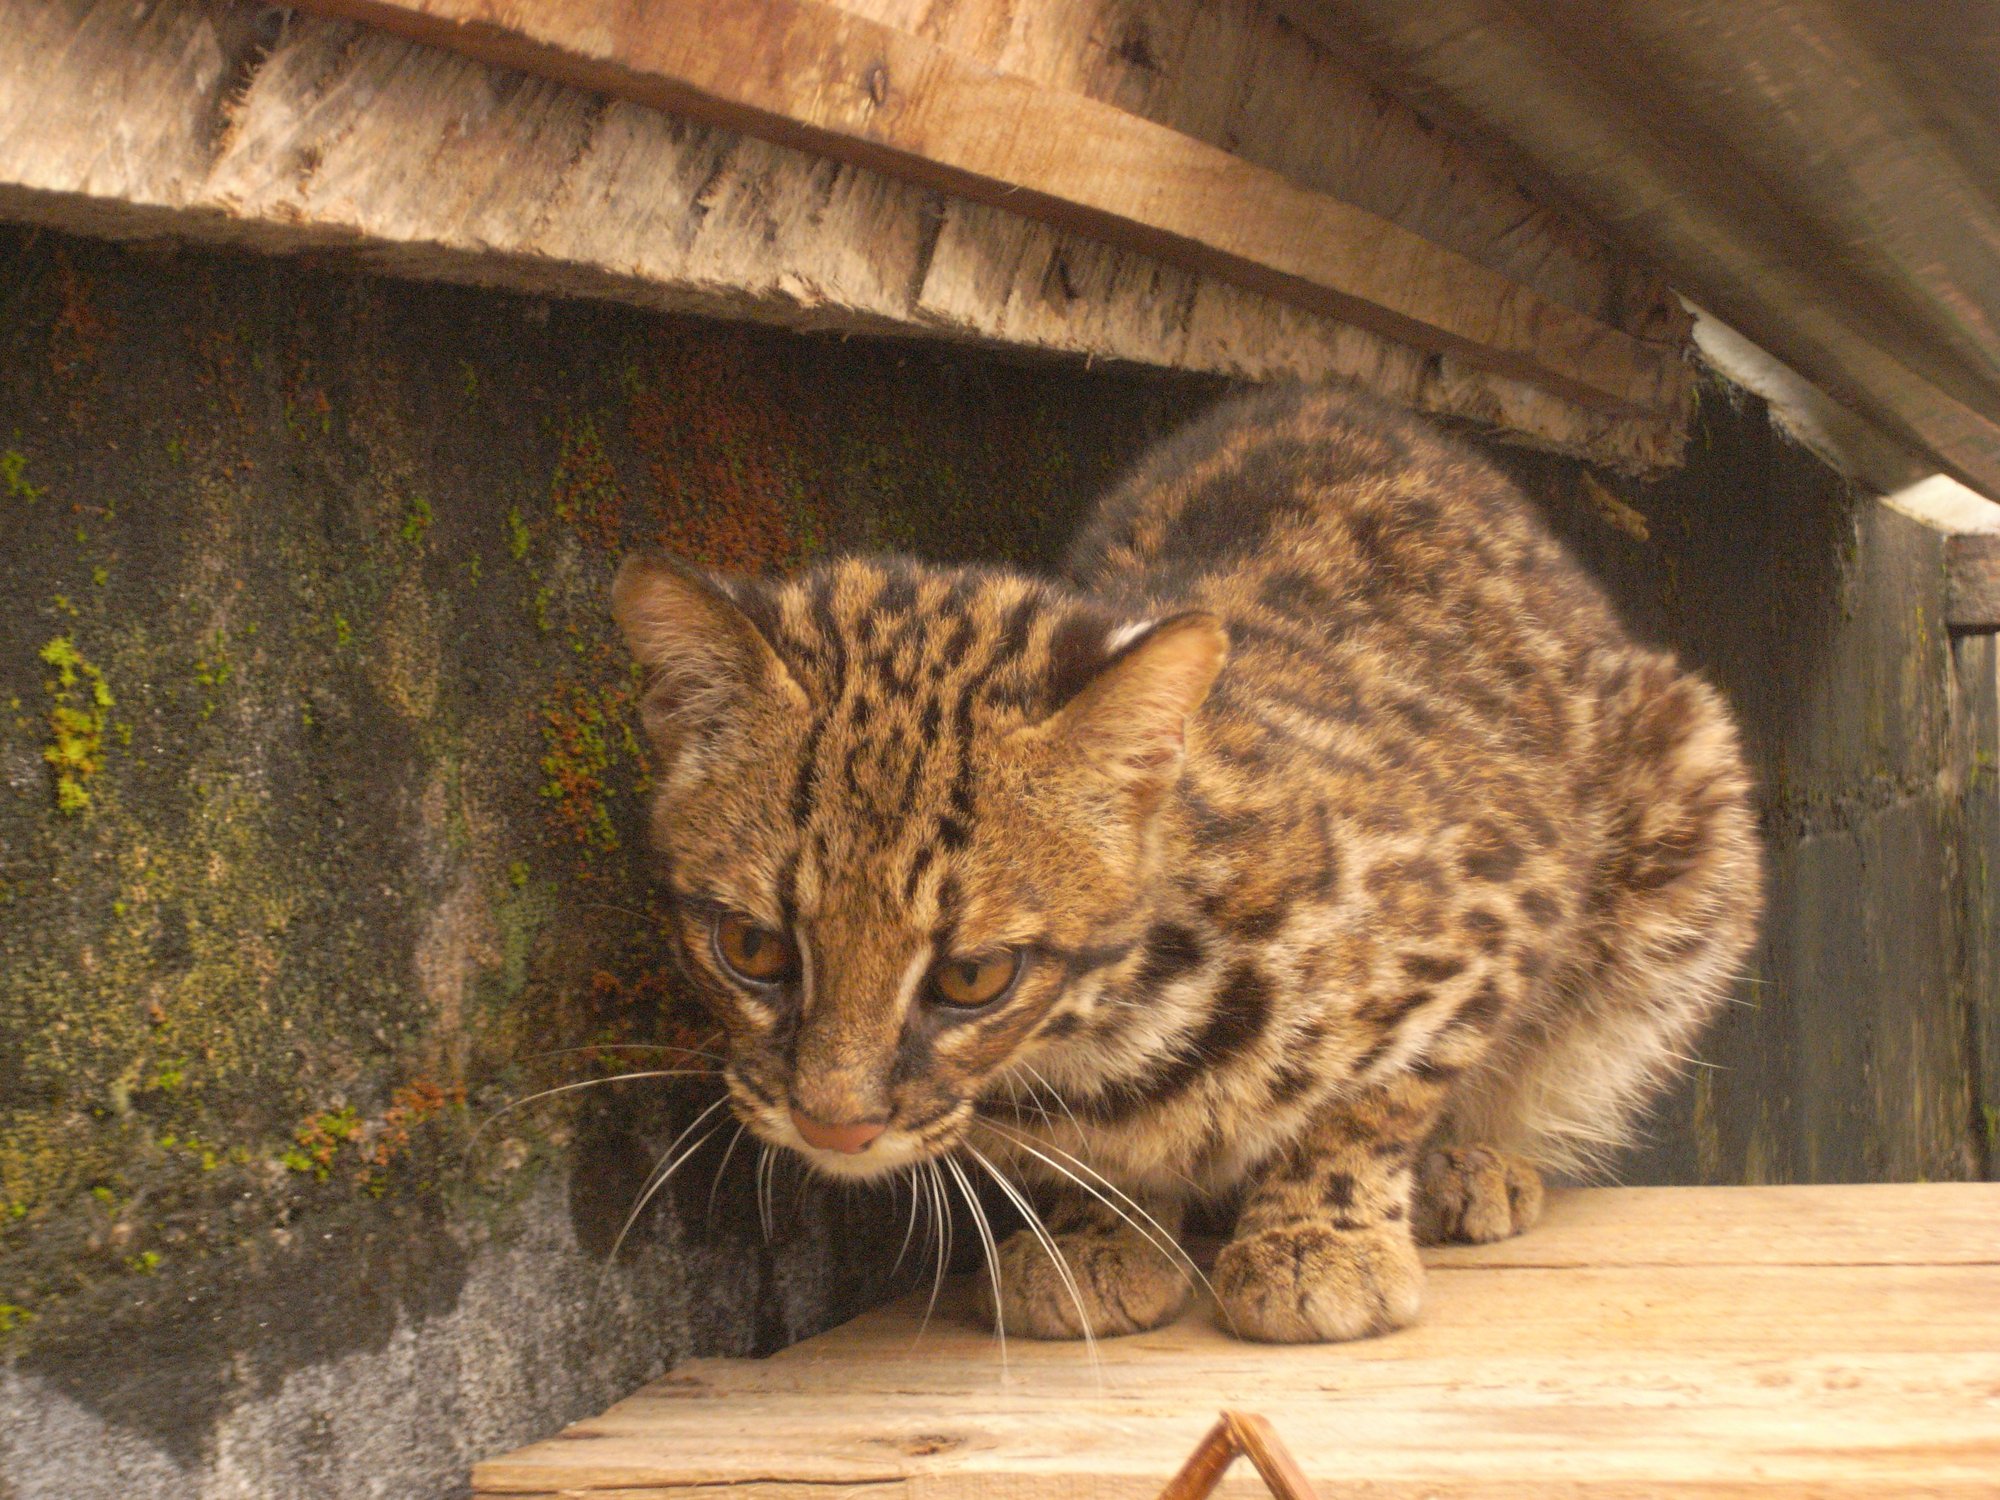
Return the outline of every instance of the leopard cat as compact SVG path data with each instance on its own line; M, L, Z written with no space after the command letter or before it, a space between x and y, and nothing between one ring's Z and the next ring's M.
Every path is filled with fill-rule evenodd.
M1352 391L1307 387L1235 399L1154 451L1094 509L1061 576L848 556L783 579L712 578L663 557L628 558L613 588L614 614L649 680L640 709L658 769L650 828L671 902L673 943L726 1034L729 1105L752 1133L839 1177L870 1178L975 1164L1027 1182L1044 1210L1047 1238L1024 1228L999 1246L985 1312L1006 1331L1053 1338L1129 1333L1174 1319L1190 1294L1178 1237L1190 1201L1234 1205L1234 1228L1211 1272L1222 1321L1244 1338L1345 1341L1398 1328L1419 1312L1422 1242L1497 1240L1535 1221L1545 1169L1588 1167L1627 1139L1636 1112L1674 1072L1743 961L1761 905L1760 853L1738 734L1718 694L1662 652L1633 643L1599 591L1495 466L1422 421Z

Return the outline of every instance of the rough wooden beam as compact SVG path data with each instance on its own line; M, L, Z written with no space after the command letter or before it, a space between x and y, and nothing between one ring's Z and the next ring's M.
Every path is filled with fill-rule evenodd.
M1623 333L1676 350L1685 344L1691 317L1656 270L1612 250L1601 231L1538 199L1382 89L1366 72L1345 64L1258 0L835 0L840 9L913 33L992 69L1118 108L1282 174L1298 184L1378 215Z
M1946 603L1947 621L1952 631L1966 633L2000 632L2000 533L1953 536L1947 544L1947 584Z
M1885 497L1887 505L1942 535L1946 571L1945 614L1947 627L1955 634L2000 632L2000 505L1945 475L1933 475Z
M142 9L120 0L0 0L0 217L95 235L188 239L273 252L331 253L394 274L760 321L811 331L913 335L1260 380L1348 378L1410 406L1470 422L1501 436L1633 471L1676 464L1686 438L1685 411L1643 419L1607 417L1533 386L1223 282L1006 212L571 87L540 82L369 30L229 0L164 0ZM1377 145L1395 155L1399 198L1378 204L1466 234L1463 246L1603 317L1625 306L1628 329L1671 346L1679 332L1653 289L1555 220L1537 219L1510 241L1502 188L1488 184L1463 214L1448 215L1450 182L1471 168L1424 143L1424 132L1350 83L1352 107L1331 147L1306 144L1288 123L1193 90L1165 94L1188 127L1239 136L1266 159L1354 184L1375 179L1347 163ZM1133 45L1123 21L1100 34L1148 66L1113 57L1089 86L1120 95L1172 65ZM1023 66L1088 74L1065 34L1063 48L1009 46ZM1268 71L1287 30L1242 58L1241 69Z
M1609 413L1651 415L1670 409L1681 385L1672 357L1382 219L1192 138L1100 102L995 71L951 50L819 0L699 0L642 8L602 0L315 0L310 7L501 64L760 136L1087 233L1528 381Z
M1969 154L1965 142L2000 132L1992 82L1993 26L1987 6L1866 5L1844 0L1729 5L1700 0L1583 4L1555 0L1274 0L1305 31L1356 60L1461 139L1476 141L1525 181L1559 184L1566 197L1671 274L1680 288L1849 407L1870 417L1976 488L2000 494L2000 323L1993 315L2000 241L1989 149ZM1906 69L1943 68L1920 83Z

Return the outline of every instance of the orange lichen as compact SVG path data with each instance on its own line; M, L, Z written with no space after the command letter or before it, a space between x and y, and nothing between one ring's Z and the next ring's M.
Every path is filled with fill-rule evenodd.
M60 382L89 372L97 363L103 341L114 332L109 318L98 309L89 284L76 269L68 253L58 252L54 258L58 311L51 329L50 360L52 372Z
M684 1054L680 1060L662 1055L661 1067L702 1067L704 1054L713 1052L721 1041L712 1023L683 1001L665 972L648 968L628 978L601 968L591 975L592 996L609 1026L579 1055L582 1063L605 1062L629 1066L631 1054L620 1049L627 1042ZM606 1049L601 1058L592 1050L598 1045Z
M462 1106L466 1100L463 1085L442 1086L427 1078L420 1078L395 1090L389 1107L370 1132L370 1141L363 1155L363 1161L376 1170L387 1168L411 1143L411 1132L447 1109Z
M745 369L758 345L740 331L703 331L702 336L662 335L626 374L628 435L647 463L655 543L706 565L737 572L755 572L797 561L818 547L829 519L808 499L802 476L801 442L782 383L768 371Z

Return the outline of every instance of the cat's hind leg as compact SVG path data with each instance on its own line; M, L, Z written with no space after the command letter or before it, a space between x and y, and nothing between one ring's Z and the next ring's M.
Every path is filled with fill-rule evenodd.
M1537 1167L1522 1158L1485 1146L1442 1146L1427 1152L1417 1171L1411 1212L1413 1232L1418 1244L1489 1243L1523 1233L1538 1221L1543 1207L1543 1183Z
M1741 975L1762 903L1760 853L1749 784L1735 732L1719 696L1666 658L1647 653L1607 677L1594 779L1598 838L1593 865L1563 902L1574 914L1548 971L1492 1050L1460 1081L1443 1141L1490 1147L1572 1176L1600 1175L1634 1137L1633 1122L1693 1057L1698 1034Z

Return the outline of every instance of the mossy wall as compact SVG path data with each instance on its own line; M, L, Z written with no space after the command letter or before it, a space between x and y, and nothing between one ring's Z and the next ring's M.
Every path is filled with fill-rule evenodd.
M533 1090L623 1071L698 1066L703 1029L663 978L636 812L648 770L627 718L634 678L608 627L605 590L619 554L648 543L727 569L779 568L838 546L1039 562L1058 549L1082 503L1140 446L1206 398L1212 386L999 362L894 343L843 342L374 279L299 263L143 250L0 232L0 1286L0 1326L14 1379L52 1388L132 1449L127 1485L158 1455L196 1494L246 1430L239 1408L344 1355L382 1350L465 1301L480 1260L539 1243L545 1266L518 1274L524 1297L600 1264L656 1155L713 1091L700 1080L637 1080L570 1092L472 1126ZM527 1395L457 1422L470 1451L527 1437L693 1349L769 1348L875 1295L883 1272L865 1204L823 1204L781 1180L777 1248L762 1246L745 1147L723 1168L724 1130L595 1289ZM384 1493L416 1495L465 1456L447 1449ZM341 1474L354 1422L327 1407L328 1474ZM121 1347L147 1378L109 1379L107 1352Z
M647 767L628 725L633 678L608 630L604 594L617 555L643 542L730 569L783 567L836 547L1042 563L1061 548L1082 506L1137 449L1214 398L1215 386L388 282L333 267L0 234L0 1500L307 1494L448 1496L471 1458L554 1430L686 1354L778 1347L883 1294L904 1206L779 1184L772 1242L760 1232L748 1152L721 1130L609 1254L650 1170L714 1093L702 1079L627 1079L503 1108L539 1090L630 1071L701 1066L702 1025L662 976L637 815ZM1497 448L1645 636L1680 650L1736 703L1760 779L1772 907L1752 971L1628 1172L1641 1181L1967 1176L1996 1157L1975 1103L1974 1018L2000 1012L1964 872L1985 867L1970 807L1992 787L1991 725L1968 739L1935 536L1857 494L1773 429L1761 404L1708 381L1686 470L1650 485Z

